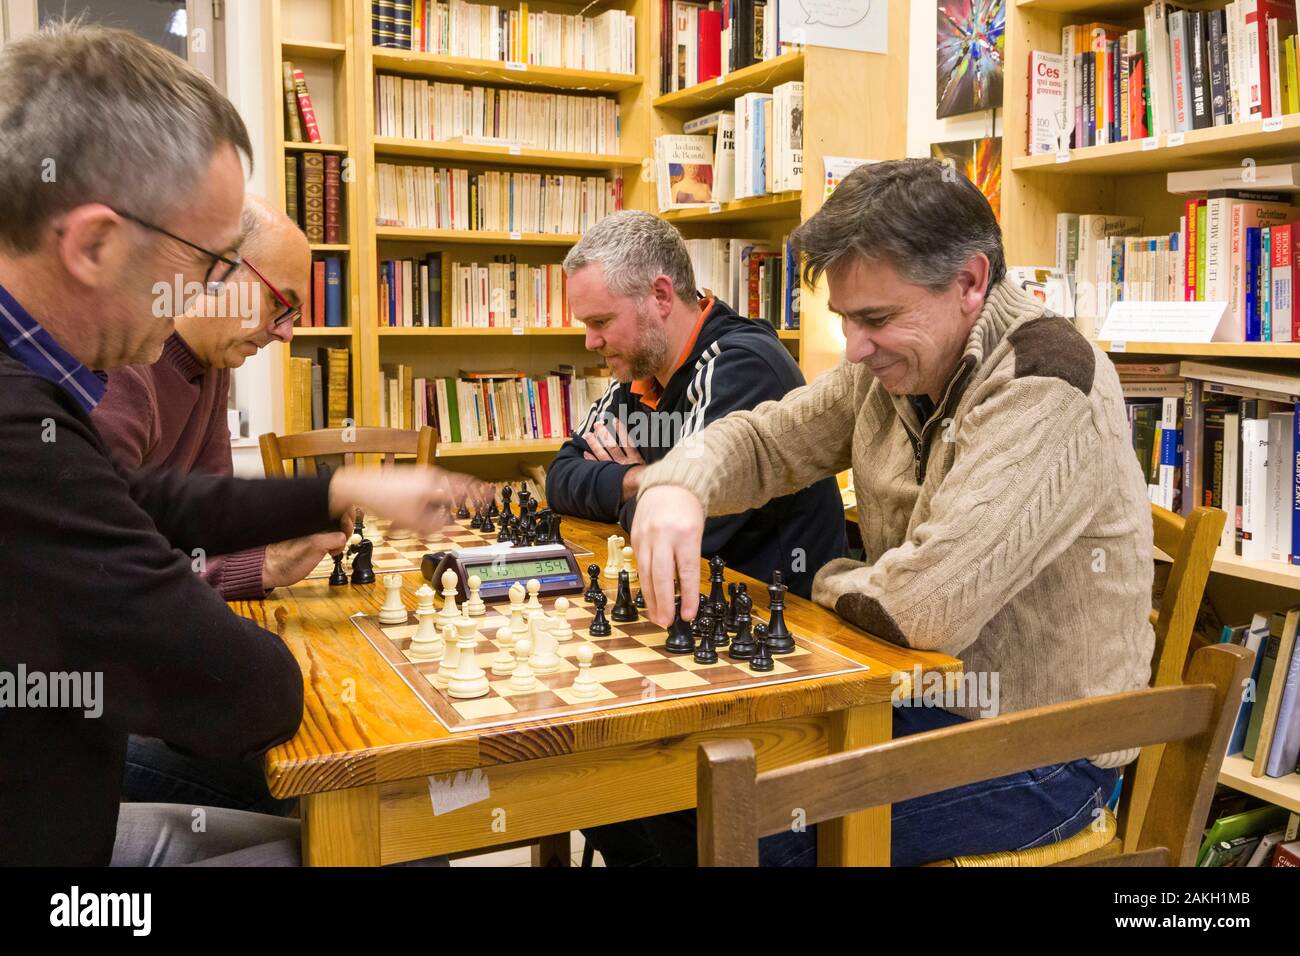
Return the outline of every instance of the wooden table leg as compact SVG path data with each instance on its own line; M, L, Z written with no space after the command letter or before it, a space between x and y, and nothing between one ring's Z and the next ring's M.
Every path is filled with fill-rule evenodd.
M570 832L545 836L531 847L532 867L569 867L571 863L571 855Z
M858 812L836 820L822 822L817 826L819 866L888 866L890 861L890 845L891 807L887 805ZM892 740L892 705L888 702L857 707L828 714L828 753L834 753Z
M301 798L302 825L302 859L305 866L380 866L379 788L375 785L357 788L305 795Z

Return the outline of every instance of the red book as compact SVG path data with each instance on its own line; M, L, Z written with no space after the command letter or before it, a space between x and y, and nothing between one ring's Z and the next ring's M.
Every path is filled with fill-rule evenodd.
M311 98L308 90L304 72L300 69L295 68L294 75L296 94L305 132L310 143L321 143L322 139Z
M1129 121L1130 139L1145 139L1149 134L1146 125L1146 113L1144 97L1145 81L1145 58L1143 53L1134 55L1130 54L1132 69L1129 82Z
M539 378L536 383L539 408L538 412L540 421L538 423L542 438L552 438L551 432L551 425L550 406L546 378Z
M316 260L312 262L313 281L311 303L312 308L310 326L324 327L326 273L325 262L321 260Z
M1278 845L1274 852L1272 866L1277 867L1288 867L1295 868L1300 867L1300 841L1293 841Z
M697 64L698 82L703 83L715 78L721 74L721 11L700 9L697 14Z
M1294 21L1296 17L1296 8L1290 0L1258 0L1252 5L1248 5L1245 17L1248 36L1252 25L1256 28L1256 43L1258 52L1261 116L1266 119L1272 117L1271 102L1271 75L1268 41L1267 20L1272 19Z
M342 219L341 192L341 161L339 155L329 154L324 156L324 235L325 243L335 244L343 242L341 224Z

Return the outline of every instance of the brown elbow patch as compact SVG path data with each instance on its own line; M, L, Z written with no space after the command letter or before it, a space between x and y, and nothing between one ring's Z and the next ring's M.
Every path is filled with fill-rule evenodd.
M903 633L894 619L875 598L859 593L845 593L837 600L835 606L836 613L856 626L881 639L900 645L906 646L906 641Z
M1090 343L1067 321L1057 316L1049 316L1026 322L1008 336L1015 352L1015 379L1036 376L1057 378L1073 386L1085 395L1091 393L1095 371L1095 357Z

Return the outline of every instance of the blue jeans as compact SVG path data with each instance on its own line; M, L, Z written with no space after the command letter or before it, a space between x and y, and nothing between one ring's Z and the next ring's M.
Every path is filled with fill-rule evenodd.
M130 735L128 742L121 800L125 803L159 803L206 807L216 807L285 816L290 812L296 801L275 799L269 792L260 759L246 762L217 762L202 760L177 752L160 739Z
M891 866L913 866L951 857L1036 847L1074 835L1090 824L1113 790L1119 771L1098 768L1084 759L992 779L914 798L892 806ZM693 866L696 861L695 812L690 810L584 830L584 835L610 866ZM817 857L815 825L802 832L783 832L759 840L759 859L762 866L815 866ZM896 738L964 723L964 719L938 708L893 708L893 734Z

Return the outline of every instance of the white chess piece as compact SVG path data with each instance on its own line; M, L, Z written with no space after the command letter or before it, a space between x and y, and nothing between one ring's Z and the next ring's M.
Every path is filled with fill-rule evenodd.
M626 546L622 548L622 563L621 570L627 570L629 574L629 583L633 586L637 585L639 581L639 577L636 566L634 552L632 546Z
M510 603L511 620L509 629L516 640L521 636L526 635L529 629L526 621L524 604L525 594L523 586L516 582L510 587L508 594Z
M457 619L454 625L457 632L459 659L456 669L449 680L447 689L449 696L459 699L470 699L485 696L489 691L489 683L483 668L479 665L475 651L478 640L477 625L470 618L465 617Z
M612 580L616 580L620 566L620 560L622 544L622 538L617 535L611 535L607 540L607 560L604 570L604 576Z
M597 696L601 685L594 677L591 672L592 661L594 656L594 648L589 644L585 644L578 648L577 657L579 670L570 689L572 696L585 700L593 699Z
M515 671L516 663L512 648L514 641L509 626L504 626L498 629L496 636L499 652L492 665L492 673L497 676L509 676Z
M387 590L385 602L378 615L380 623L392 625L406 623L408 615L401 596L402 586L402 579L400 574L393 573L384 576L384 584Z
M457 574L449 568L443 574L441 578L444 606L439 612L439 617L453 620L460 617L461 615L456 603L457 585Z
M418 662L440 661L445 652L445 643L438 632L434 620L434 591L425 583L416 592L418 604L416 612L419 622L417 629L407 649L407 655L410 660Z
M529 666L533 672L544 675L554 673L560 669L561 661L556 651L556 638L551 632L549 619L542 613L535 612L530 615L530 636L533 650L528 660Z
M544 610L539 600L539 594L541 585L539 580L534 578L528 580L526 585L528 598L526 609L530 611L537 610Z
M528 660L531 650L531 642L528 637L522 637L516 642L517 663L510 681L510 690L519 693L527 693L536 689L538 683L533 673L529 667Z
M431 681L437 689L446 689L458 665L460 653L454 626L449 623L444 623L442 627L445 650L438 670L433 676Z
M557 643L564 643L573 637L573 629L568 620L569 602L568 597L561 596L556 599L550 629Z
M465 613L472 617L485 615L486 611L485 604L480 595L481 579L478 575L471 575L468 580L469 596L465 605Z

